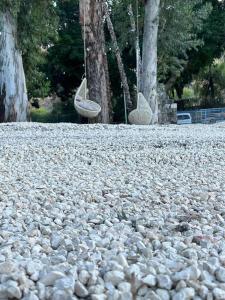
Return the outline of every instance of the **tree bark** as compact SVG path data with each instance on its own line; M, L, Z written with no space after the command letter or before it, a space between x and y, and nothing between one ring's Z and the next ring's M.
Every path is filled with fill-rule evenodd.
M89 96L90 100L96 101L100 104L102 109L101 114L99 121L103 123L110 123L110 107L111 97L110 88L108 67L108 63L105 48L105 39L104 32L103 13L102 0L80 0L80 19L81 25L85 31L87 55L87 79L89 91ZM86 24L84 29L84 20Z
M160 0L145 0L145 15L143 44L142 61L141 87L142 92L149 103L154 115L152 119L152 124L158 123L158 114L157 79L157 44L158 36L159 14Z
M136 70L137 90L137 94L140 90L140 86L141 74L141 65L142 67L141 57L140 53L141 53L140 49L139 36L138 24L135 23L134 13L133 12L132 6L131 3L128 7L128 13L130 17L131 27L133 32L136 33L136 41L135 45L136 55Z
M129 87L126 74L125 71L124 66L121 55L117 40L113 25L110 17L110 13L109 12L107 3L103 1L103 7L106 19L107 25L110 35L113 45L114 52L116 57L119 71L125 97L128 111L129 110L130 112L132 108L131 96L130 95Z
M0 122L14 122L27 121L28 113L28 101L25 78L21 53L17 45L17 32L16 23L12 16L9 12L0 12L0 80Z

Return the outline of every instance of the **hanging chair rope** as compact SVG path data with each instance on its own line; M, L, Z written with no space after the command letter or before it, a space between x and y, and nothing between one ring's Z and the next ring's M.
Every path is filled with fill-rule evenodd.
M136 70L137 90L137 96L140 90L140 54L139 37L139 7L138 0L136 0Z
M84 9L83 14L84 12L83 24L84 30L83 28L84 32L83 44L84 48L84 66L85 78L87 78L87 54L86 50L87 52L86 45L86 6L84 3ZM86 93L87 85L88 84L85 84L85 101L87 97Z
M139 18L138 14L139 14L138 4L138 0L136 0L136 71L137 75L136 73L137 87L137 94L139 91Z

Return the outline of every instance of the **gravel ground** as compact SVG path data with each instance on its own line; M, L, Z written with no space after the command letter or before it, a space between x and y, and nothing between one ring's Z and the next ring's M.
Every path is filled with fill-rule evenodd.
M66 300L84 299L99 300L109 299L116 300L145 300L225 299L225 124L207 125L147 127L61 124L53 125L27 124L2 124L0 128L0 299L14 299L35 300L39 299Z

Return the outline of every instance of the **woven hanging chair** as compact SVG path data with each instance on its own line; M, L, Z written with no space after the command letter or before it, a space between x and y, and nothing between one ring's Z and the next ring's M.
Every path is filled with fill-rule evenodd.
M137 106L137 107L135 110L131 111L128 117L130 123L136 125L150 125L153 115L153 113L147 101L142 93L138 93Z
M101 106L97 103L93 101L87 99L88 95L87 82L86 78L84 78L76 93L74 100L74 106L77 112L82 116L88 118L94 118L98 116L101 111Z

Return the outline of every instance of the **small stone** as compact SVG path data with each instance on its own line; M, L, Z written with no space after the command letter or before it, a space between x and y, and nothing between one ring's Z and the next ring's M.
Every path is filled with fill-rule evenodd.
M143 233L144 233L146 229L145 228L145 227L141 225L137 225L136 228L138 232Z
M53 286L56 280L66 277L65 276L62 272L57 271L53 271L49 273L48 273L40 279L40 282L44 284L46 286Z
M174 281L187 280L196 280L200 277L201 273L201 272L197 267L193 266L191 266L179 272L177 272L172 276L172 280Z
M176 291L178 291L182 289L187 287L187 285L185 281L183 280L182 280L178 282L176 286Z
M74 245L72 241L73 240L67 239L64 240L64 245L67 251L69 252L74 250Z
M192 288L184 288L182 289L172 297L172 300L188 300L192 299L195 295L195 290Z
M69 290L73 292L74 292L74 286L75 282L74 278L70 276L71 277L66 277L56 280L54 284L55 287L60 290Z
M117 271L111 271L107 272L104 276L105 283L106 282L110 282L115 286L119 284L119 283L123 281L125 276L123 272Z
M31 276L32 275L37 272L40 268L40 266L39 266L35 263L31 261L26 265L26 270L27 274Z
M183 256L190 259L196 259L198 258L198 254L197 254L196 250L192 249L187 249L183 251Z
M137 295L140 296L144 297L147 293L149 290L149 288L145 285L141 286L138 290Z
M120 290L122 292L128 292L128 294L131 290L131 284L127 282L121 282L118 286L118 290Z
M144 298L145 299L158 300L162 300L160 296L155 293L155 292L150 290L149 292L148 290L148 292ZM141 299L143 299L142 297Z
M190 230L190 225L189 224L184 222L185 223L182 223L176 226L176 230L181 232L185 232L189 230Z
M210 292L209 292L206 299L209 300L214 300L213 294Z
M120 300L133 300L133 296L131 292L122 292L120 296Z
M43 283L39 282L37 283L38 295L39 299L44 300L45 298L45 285Z
M137 248L141 251L145 250L146 248L146 247L143 242L139 241L137 243Z
M96 285L90 286L88 290L89 294L102 294L104 293L104 289L105 289L103 285L98 284Z
M20 291L19 287L14 286L11 286L7 287L7 289L8 296L11 300L11 298L16 299L21 299L22 295L21 291Z
M51 257L51 263L54 265L56 265L66 262L67 259L66 258L64 255L55 255Z
M51 246L54 250L58 249L58 248L61 244L63 241L63 239L61 235L60 236L57 232L53 232L55 233L52 233L51 238Z
M30 278L31 280L36 282L37 280L38 282L39 276L39 272L38 271L34 273L30 276Z
M87 297L88 295L88 291L85 287L81 282L77 281L75 284L75 294L79 297Z
M117 290L115 289L112 291L107 291L109 292L105 295L107 296L107 300L119 300L120 298L121 293Z
M203 281L205 281L209 282L214 281L214 276L207 271L203 270L201 273L200 279Z
M215 275L217 280L221 282L225 283L225 268L221 267L220 268L216 270Z
M128 266L128 263L124 255L123 254L119 254L117 257L117 262L122 266L125 268L129 267Z
M67 292L63 290L56 290L55 292L54 290L53 296L52 294L51 300L72 300L72 296Z
M199 296L203 298L204 299L205 299L209 292L208 288L205 286L201 286L198 291Z
M16 269L16 266L10 261L6 261L2 263L0 263L0 274L9 274L13 273Z
M162 300L170 300L170 295L168 291L164 289L158 289L157 288L156 293Z
M80 282L85 285L86 285L90 277L90 273L89 275L88 271L84 270L82 270L79 275L78 277Z
M170 290L172 287L172 281L168 275L158 275L157 277L158 285L160 288Z
M153 275L150 274L146 276L147 277L142 278L142 282L147 285L151 287L152 287L156 286L156 277Z
M107 298L108 297L104 294L92 294L91 296L91 300L106 300Z
M31 292L29 294L22 298L22 300L39 300L37 296L36 297L35 293Z
M213 294L216 300L224 300L225 298L225 290L218 288L214 288L213 290Z
M153 240L152 243L153 249L156 250L160 249L161 247L161 242L158 240Z

